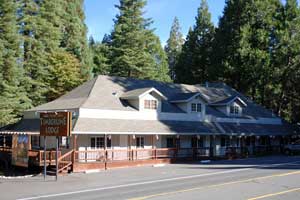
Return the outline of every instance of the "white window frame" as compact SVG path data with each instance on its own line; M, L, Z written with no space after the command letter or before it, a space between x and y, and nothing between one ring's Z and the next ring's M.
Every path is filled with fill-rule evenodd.
M230 115L236 115L234 116L240 115L241 110L239 106L233 105L232 104L229 108L229 111Z
M153 110L157 110L158 106L158 104L157 100L151 100L145 99L144 102L144 109Z
M135 138L136 142L136 148L143 149L144 149L145 145L145 137L143 136L138 136Z
M199 113L202 112L202 104L200 103L191 103L191 112L195 113Z
M105 141L104 136L93 136L95 137L90 137L90 145L91 149L104 149L105 147ZM107 138L107 149L108 149L112 148L111 139ZM94 139L95 145L94 143L95 147L91 147L93 146L92 143L92 139ZM101 144L103 140L103 147ZM99 145L97 145L97 142L99 142Z

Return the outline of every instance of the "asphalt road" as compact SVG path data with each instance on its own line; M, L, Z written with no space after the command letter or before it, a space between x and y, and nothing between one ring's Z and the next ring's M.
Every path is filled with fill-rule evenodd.
M300 200L300 157L273 156L275 157L269 157L228 161L215 161L208 164L192 163L194 164L185 164L167 165L163 167L145 167L121 169L110 170L92 174L75 174L59 177L58 182L54 182L53 177L48 177L45 182L41 176L17 180L13 179L7 180L0 179L0 200L13 199L41 199L92 200L107 199L111 200L116 199L145 200L172 199L208 199L233 200L237 199L252 200L264 199L269 200L281 199L290 200Z

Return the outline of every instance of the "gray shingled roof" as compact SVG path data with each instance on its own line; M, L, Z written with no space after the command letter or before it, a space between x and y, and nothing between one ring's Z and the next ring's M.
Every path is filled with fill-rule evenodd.
M35 134L39 134L40 130L40 119L23 119L18 122L14 124L2 127L1 129L0 127L0 133L4 134L6 133L10 134L11 133L18 133Z
M170 133L193 134L219 134L220 132L216 126L212 123L200 122L174 121L167 121L145 120L130 120L108 119L99 119L79 118L74 128L74 132L85 132L90 133L101 132L108 133L112 132L145 133Z
M152 89L153 88L146 87L148 88L143 88L131 90L123 93L120 97L121 98L127 99L138 98L139 96Z
M94 87L95 81L96 83L97 78L95 78L78 87L55 100L30 109L29 111L35 111L54 110L72 109L76 109L80 107L86 101Z
M147 88L155 88L160 92L168 99L175 98L176 94L180 94L180 96L189 96L196 93L200 93L202 98L209 104L215 102L220 101L232 96L238 96L248 105L243 109L244 118L273 117L272 113L261 106L257 105L247 98L233 89L224 84L209 84L208 87L197 85L190 85L166 83L149 80L141 80L130 78L103 76L101 75L82 85L63 96L53 101L31 109L31 111L63 109L85 108L98 109L102 109L136 111L136 109L131 106L125 101L120 99L120 98L124 93L132 91L143 91ZM175 113L182 112L176 105L168 101L164 101L163 112L173 112ZM217 117L228 117L216 109L207 107L208 113L212 113Z
M296 133L294 128L290 125L285 123L281 125L267 124L261 124L241 123L219 123L227 134L232 135L254 135L258 136L269 135L277 136L275 135L291 135Z
M200 93L198 92L191 92L187 93L174 93L168 100L171 102L181 102L181 101L183 102L188 100L194 96Z

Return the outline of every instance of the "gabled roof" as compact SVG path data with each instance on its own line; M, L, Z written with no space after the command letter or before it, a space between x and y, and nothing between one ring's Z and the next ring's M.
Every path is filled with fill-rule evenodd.
M145 95L149 93L154 92L156 93L161 97L165 99L164 95L156 89L153 87L149 88L143 88L131 90L124 93L119 97L122 99L127 99L125 100L132 99L136 99L140 98Z
M185 103L190 101L197 96L201 94L198 92L192 92L190 93L179 93L173 94L175 95L168 100L172 103Z
M53 101L31 109L30 111L60 110L86 108L91 109L119 110L122 111L136 111L136 109L127 104L120 97L123 95L132 93L141 94L149 89L154 88L169 100L181 99L180 97L176 98L176 95L184 96L183 100L196 94L200 93L202 98L208 105L217 102L221 101L230 97L238 97L248 105L243 111L243 116L250 118L268 117L272 118L276 117L267 109L252 102L252 101L225 84L214 83L207 86L166 83L149 80L144 80L129 78L109 76L99 75L99 76L85 83L57 99ZM176 113L183 112L177 105L163 99L162 102L163 103L162 112ZM208 106L209 113L211 113L216 117L228 117L223 114L212 106Z
M210 104L210 105L215 106L223 106L231 104L232 102L239 101L243 106L247 106L247 105L240 97L236 96L231 96L229 97L224 99Z

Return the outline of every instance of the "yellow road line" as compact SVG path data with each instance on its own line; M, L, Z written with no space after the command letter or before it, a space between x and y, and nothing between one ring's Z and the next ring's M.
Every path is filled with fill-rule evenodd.
M289 172L287 173L283 173L266 176L253 178L242 180L229 182L218 184L205 186L192 188L181 190L172 191L172 192L159 193L151 195L134 198L128 199L131 200L143 200L161 196L171 195L175 194L188 192L198 190L212 188L229 185L235 184L249 182L264 179L272 178L276 177L280 177L297 174L300 174L300 173L299 169L298 171Z
M298 191L300 191L300 188L294 188L294 189L283 191L275 193L268 194L252 198L248 199L249 200L256 200L265 198L274 196L281 195L287 193Z

